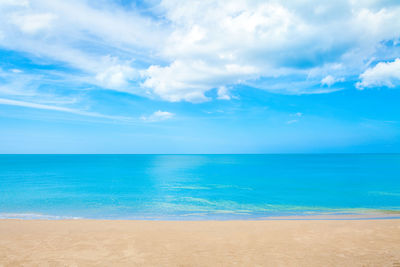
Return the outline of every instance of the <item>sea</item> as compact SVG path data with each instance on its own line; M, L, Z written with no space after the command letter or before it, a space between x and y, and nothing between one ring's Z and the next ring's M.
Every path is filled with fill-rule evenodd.
M35 219L102 219L185 220L249 220L289 218L296 216L303 218L313 218L324 215L347 215L356 217L361 214L369 214L377 218L400 218L400 154L276 154L202 155L0 155L0 218Z

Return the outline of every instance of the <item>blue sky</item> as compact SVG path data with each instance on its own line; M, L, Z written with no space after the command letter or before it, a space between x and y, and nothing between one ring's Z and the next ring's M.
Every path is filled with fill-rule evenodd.
M325 1L179 1L172 0L151 1L0 0L0 153L325 153L400 152L400 5L399 1L351 0Z

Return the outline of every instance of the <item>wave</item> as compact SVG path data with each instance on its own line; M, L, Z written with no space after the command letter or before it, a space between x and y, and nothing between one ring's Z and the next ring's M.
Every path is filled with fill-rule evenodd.
M400 213L399 207L381 208L340 208L312 206L303 206L275 204L270 204L266 203L262 204L247 204L226 200L211 200L203 198L189 197L181 197L172 202L163 202L153 203L159 210L163 210L165 212L185 214L197 213L208 214L225 214L257 215L282 214L282 215L295 214L311 215L320 214L380 214L385 213L396 214Z
M34 213L0 213L0 219L12 219L31 220L69 220L78 219L82 219L84 218L78 217L64 216L50 215Z

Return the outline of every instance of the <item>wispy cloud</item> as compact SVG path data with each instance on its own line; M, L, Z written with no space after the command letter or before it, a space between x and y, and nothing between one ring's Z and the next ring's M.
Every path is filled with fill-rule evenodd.
M238 97L234 96L231 95L228 88L226 86L222 86L218 88L217 93L217 99L224 100L231 100L233 98L238 99Z
M28 34L35 34L42 30L43 30L47 29L51 27L53 22L56 18L57 17L53 14L49 13L45 13L29 14L23 15L16 13L14 13L11 17L11 22L18 26L21 31Z
M167 120L172 118L176 115L170 112L164 111L162 111L159 110L148 116L143 116L142 115L141 120L149 122L154 122Z
M117 120L128 121L132 119L128 117L106 115L98 113L86 111L70 108L50 105L46 105L42 104L28 102L15 100L0 98L0 105L5 105L18 106L22 107L38 109L49 110L64 112L80 115L85 116L101 118L109 119L113 120Z
M303 116L303 113L299 112L297 112L293 114L290 114L290 116L296 118L294 119L289 120L285 123L290 124L291 124L299 122L301 117Z

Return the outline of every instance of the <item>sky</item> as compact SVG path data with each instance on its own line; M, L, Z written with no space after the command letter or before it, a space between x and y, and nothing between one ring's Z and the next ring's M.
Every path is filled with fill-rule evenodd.
M306 0L269 1L163 0L134 1L122 0L0 0L0 153L400 153L400 2L396 0L338 0L334 1Z

